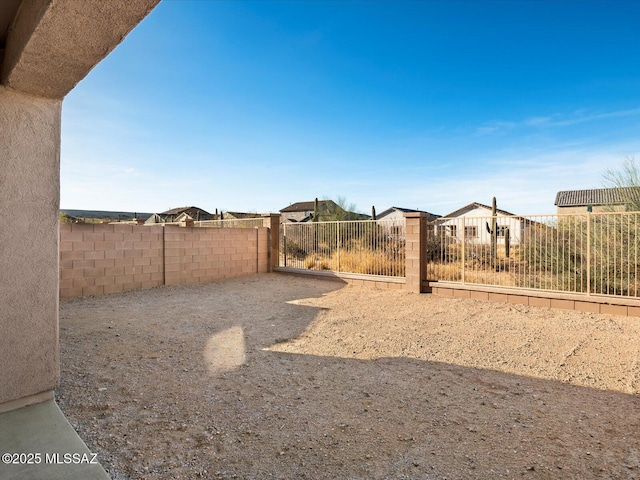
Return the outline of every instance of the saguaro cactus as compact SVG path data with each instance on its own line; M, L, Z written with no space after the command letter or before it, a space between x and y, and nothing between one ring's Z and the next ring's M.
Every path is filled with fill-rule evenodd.
M313 249L314 253L317 253L318 247L318 225L313 225ZM317 196L314 201L314 210L313 215L312 222L315 223L319 221L319 204Z
M508 227L506 227L504 232L505 244L505 256L508 260L510 256L510 231Z
M488 232L491 236L491 257L492 264L497 258L497 224L496 226L497 218L497 202L496 197L493 197L492 202L492 210L491 227L487 221L486 226Z

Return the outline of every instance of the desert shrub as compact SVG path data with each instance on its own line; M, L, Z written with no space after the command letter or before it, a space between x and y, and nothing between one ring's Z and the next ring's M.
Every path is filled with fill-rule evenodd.
M433 231L429 230L426 240L426 249L425 254L427 262L435 262L441 259L442 255L443 241L440 235L433 234Z
M624 214L593 215L592 219L590 240L591 246L591 288L592 292L610 295L638 296L638 274L640 270L640 236L639 232L640 222L640 213L626 213Z
M304 259L307 254L305 250L299 245L299 243L292 239L286 239L285 249L287 256L297 259Z
M553 226L538 224L529 226L526 232L524 243L521 247L521 257L526 266L527 274L518 278L518 285L523 287L578 292L586 291L586 224L582 223L583 216L576 219L566 219Z
M427 265L427 280L454 281L460 281L462 278L462 267L461 263L452 263L430 262Z
M305 258L303 264L304 268L312 270L331 270L330 260L324 257L317 255L310 255Z
M441 256L440 261L447 263L460 261L462 257L462 245L457 243L445 243L442 252Z
M467 245L465 251L465 267L469 267L475 269L485 269L494 267L495 262L493 261L491 247L490 245L482 244L476 245Z
M564 218L555 226L536 225L528 229L522 249L522 259L525 263L528 274L519 279L519 285L528 288L538 288L564 291L587 292L587 268L590 268L590 283L589 288L591 292L610 295L638 296L637 274L640 270L640 237L638 233L639 213L623 214L591 215L591 225L587 228L586 217ZM591 258L586 257L589 249Z
M456 281L461 280L462 265L460 261L462 249L456 238L449 235L447 229L437 225L432 222L427 229L426 246L425 256L427 265L427 278L431 280Z
M405 262L404 255L390 255L382 249L375 250L367 249L350 249L341 251L339 257L339 270L343 272L393 276L403 276L405 271ZM332 258L334 264L338 262L337 253Z

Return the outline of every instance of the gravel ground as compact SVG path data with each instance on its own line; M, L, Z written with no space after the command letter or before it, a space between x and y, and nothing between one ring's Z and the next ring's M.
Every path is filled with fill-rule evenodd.
M267 273L198 286L164 288L62 302L60 319L61 383L56 396L65 414L114 479L266 479L480 479L511 478L640 479L640 319L376 290L335 282Z

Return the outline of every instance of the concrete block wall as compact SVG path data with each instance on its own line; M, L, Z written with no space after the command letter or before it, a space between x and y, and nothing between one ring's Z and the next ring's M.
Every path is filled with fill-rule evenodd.
M242 229L238 228L222 229L189 227L185 228L165 227L165 280L167 285L176 285L200 283L255 273L266 273L268 269L268 229L262 228Z
M68 298L80 296L108 294L163 285L164 274L163 269L163 227L139 227L134 225L78 224L61 223L60 228L60 298Z
M493 302L517 304L547 308L564 309L595 313L640 317L640 300L636 299L598 296L587 296L578 294L525 290L510 290L506 288L474 285L454 284L440 284L436 282L425 282L425 290L429 290L432 294L441 296L459 298L468 298Z
M169 226L147 226L108 224L76 224L62 223L60 227L60 298L69 298L90 295L100 295L167 285L176 285L208 282L224 278L269 271L269 229L215 229Z
M426 239L426 225L427 217L425 213L404 213L406 224L405 263L405 287L408 292L421 293L422 289L422 283L425 279L426 269L423 268L424 262L424 247Z

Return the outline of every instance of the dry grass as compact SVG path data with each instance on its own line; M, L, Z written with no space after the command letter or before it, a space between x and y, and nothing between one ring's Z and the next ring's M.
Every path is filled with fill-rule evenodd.
M322 256L316 255L310 255L304 258L304 268L314 270L333 270L332 265L329 260Z
M460 262L450 263L432 263L427 264L427 278L429 279L447 281L460 281L462 278L462 270Z
M464 280L466 283L485 284L491 284L503 286L517 286L516 277L513 273L487 268L477 268L477 266L471 266L467 265L464 274ZM460 262L446 264L430 263L427 266L427 278L435 280L458 282L463 280L462 269L462 264Z
M362 250L341 251L340 256L340 270L347 272L369 274L393 276L404 276L404 257L400 258L390 258L384 251L373 251L364 249Z
M334 251L329 257L315 254L305 257L304 262L304 268L316 270L330 270L339 271L345 273L353 273L392 276L404 276L405 260L403 255L398 255L394 257L390 257L386 252L381 250L375 251L367 249L355 249L353 250L341 250L340 252Z

